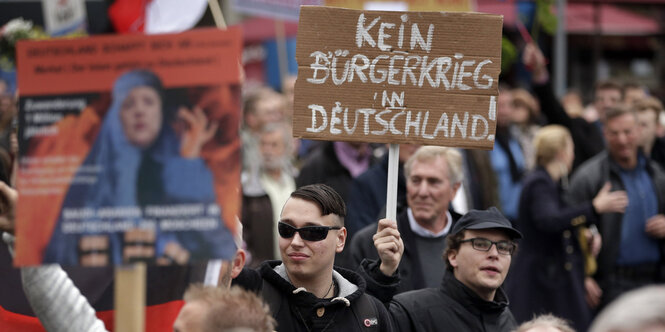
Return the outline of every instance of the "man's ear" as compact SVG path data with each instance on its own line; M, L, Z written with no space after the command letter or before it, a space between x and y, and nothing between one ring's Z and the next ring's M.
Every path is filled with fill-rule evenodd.
M232 262L231 278L235 278L239 275L243 268L245 264L246 260L246 252L242 249L238 248L235 256Z
M448 260L453 268L457 268L458 264L457 259L456 261L457 255L457 250L449 250L447 257Z
M336 252L338 253L342 252L345 246L345 242L347 237L347 230L344 226L338 231L336 247Z
M452 190L452 198L451 200L455 198L457 193L461 186L461 182L459 182L454 184L453 183Z

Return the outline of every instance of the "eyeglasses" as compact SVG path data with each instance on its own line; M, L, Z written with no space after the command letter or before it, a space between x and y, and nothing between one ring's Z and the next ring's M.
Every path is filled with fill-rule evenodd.
M463 240L459 243L471 242L473 248L477 250L487 252L491 249L492 245L496 245L496 248L499 254L506 255L512 255L516 248L516 244L510 241L499 241L495 242L488 239L482 238L472 238L470 239Z
M329 230L337 230L341 229L341 226L309 226L298 228L292 226L283 222L278 222L278 229L279 235L283 238L292 238L297 231L303 240L310 241L319 241L323 240L327 237Z

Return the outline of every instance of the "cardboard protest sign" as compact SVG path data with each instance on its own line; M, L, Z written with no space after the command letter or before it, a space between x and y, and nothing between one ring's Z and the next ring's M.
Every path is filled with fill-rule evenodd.
M239 30L203 29L180 34L103 36L81 39L29 42L20 42L17 49L18 77L20 92L19 139L20 149L18 187L21 197L17 210L17 242L15 264L20 265L55 263L67 265L101 265L143 261L160 264L183 263L211 258L231 259L236 249L233 239L239 207L240 149L238 130L240 95L239 62L242 42Z
M502 16L474 13L362 11L324 7L303 6L301 10L296 57L300 69L295 87L294 118L294 136L313 139L394 143L411 143L485 149L492 149L496 125L496 100L500 67Z

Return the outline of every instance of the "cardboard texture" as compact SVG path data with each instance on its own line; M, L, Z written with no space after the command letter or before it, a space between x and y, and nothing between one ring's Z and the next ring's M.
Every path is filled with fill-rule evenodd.
M136 263L132 265L116 267L115 274L114 300L116 313L114 317L114 327L116 331L138 332L145 331L146 323L145 325L146 283L147 268L145 263Z
M301 10L296 53L299 69L295 87L294 136L308 139L437 145L484 149L493 149L496 124L496 101L501 59L502 16L476 13L362 11L325 7L303 6Z

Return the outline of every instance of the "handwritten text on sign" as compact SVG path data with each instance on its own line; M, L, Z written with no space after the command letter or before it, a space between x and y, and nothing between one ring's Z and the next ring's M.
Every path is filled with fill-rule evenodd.
M411 12L378 12L304 6L301 10L296 56L299 64L299 74L296 86L294 121L294 136L315 139L401 143L415 143L492 149L496 122L496 100L500 60L502 18L498 16L472 13Z

